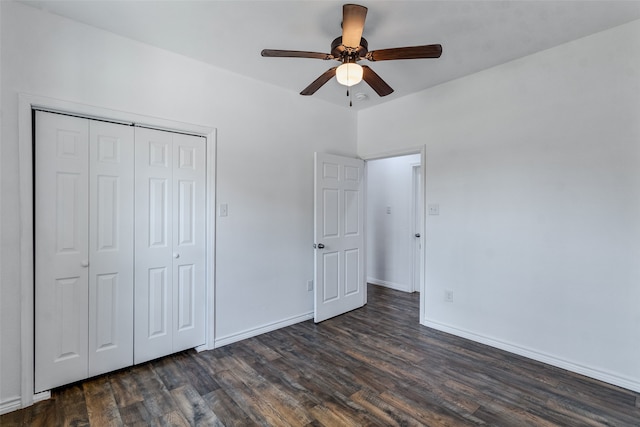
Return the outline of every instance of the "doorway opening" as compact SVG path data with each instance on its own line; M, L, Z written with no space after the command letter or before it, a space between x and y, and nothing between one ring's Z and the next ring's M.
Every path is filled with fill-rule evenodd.
M366 248L366 275L368 283L410 293L422 291L424 273L423 247L424 231L424 196L422 152L366 160L367 177L366 206L366 233L367 237Z

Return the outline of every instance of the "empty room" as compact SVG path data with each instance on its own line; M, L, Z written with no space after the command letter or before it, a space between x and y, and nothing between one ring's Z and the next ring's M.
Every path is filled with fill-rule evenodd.
M0 425L619 425L640 424L640 1L365 1L355 4L333 1L221 1L1 0L0 13Z

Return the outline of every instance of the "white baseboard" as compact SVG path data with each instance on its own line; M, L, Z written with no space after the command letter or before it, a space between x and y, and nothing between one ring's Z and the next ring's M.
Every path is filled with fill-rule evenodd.
M420 324L441 331L477 342L528 358L573 372L636 392L640 392L640 383L636 380L585 366L534 350L492 338L466 330L430 320L425 318Z
M41 393L37 393L33 395L33 401L29 405L23 406L22 401L19 396L0 402L0 415L5 414L25 408L43 400L51 399L51 391L48 390Z
M46 400L51 398L51 391L49 390L34 394L33 399L33 403L36 403L40 401Z
M221 347L232 343L253 337L265 333L301 322L308 320L313 319L313 312L309 312L301 315L295 316L265 325L222 337L215 340L215 348Z
M22 408L21 400L20 397L15 397L13 398L7 399L1 402L0 403L0 415L8 413Z
M367 279L367 283L374 284L374 285L383 286L388 288L405 292L411 292L410 287L407 285L402 285L397 283L385 281L373 278L368 277Z

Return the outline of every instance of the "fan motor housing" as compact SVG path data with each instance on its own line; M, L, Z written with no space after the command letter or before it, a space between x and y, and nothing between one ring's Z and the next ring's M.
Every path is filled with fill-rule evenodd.
M331 55L336 59L342 62L355 62L365 57L368 52L368 43L365 38L361 38L360 44L357 48L353 48L347 47L342 44L342 37L339 37L332 41L331 48Z

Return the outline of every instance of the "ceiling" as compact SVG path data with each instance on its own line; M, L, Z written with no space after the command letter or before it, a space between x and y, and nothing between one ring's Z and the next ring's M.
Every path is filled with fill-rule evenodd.
M369 42L369 50L438 43L443 45L443 53L440 59L403 60L368 63L396 92L382 99L363 82L353 88L353 109L361 109L416 92L518 58L640 18L640 1L456 1L415 1L358 1L369 9L363 35ZM326 70L339 63L315 59L289 58L262 58L259 52L264 48L329 52L331 41L341 35L342 1L193 1L189 0L141 1L86 0L76 1L26 0L22 3L136 40L190 57L289 90L299 92ZM349 104L345 88L332 79L312 96L348 108Z

